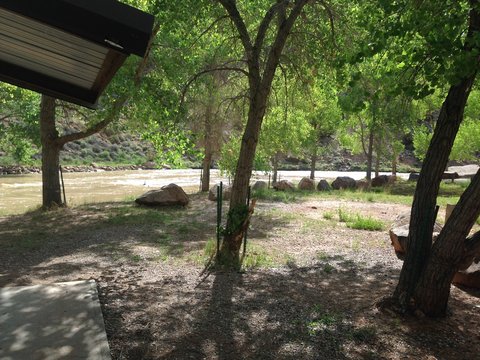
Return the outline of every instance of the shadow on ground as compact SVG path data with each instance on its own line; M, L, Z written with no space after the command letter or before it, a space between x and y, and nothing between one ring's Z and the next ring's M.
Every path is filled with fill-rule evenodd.
M134 290L123 288L121 284L102 284L106 288L101 292L106 304L115 304L116 296L128 298L120 308L108 305L104 310L111 347L115 359L300 359L364 359L423 358L434 356L439 359L457 359L460 345L464 359L475 359L480 348L478 341L472 342L472 333L461 327L462 319L430 320L419 323L418 319L403 319L391 314L379 313L374 306L375 300L393 291L393 284L387 281L382 282L378 275L384 273L386 269L375 266L367 269L359 269L350 261L337 256L308 267L282 268L242 273L214 273L203 282L180 276L164 277L160 280L143 284ZM325 262L332 264L334 270L325 270ZM449 328L448 334L439 334L439 329Z

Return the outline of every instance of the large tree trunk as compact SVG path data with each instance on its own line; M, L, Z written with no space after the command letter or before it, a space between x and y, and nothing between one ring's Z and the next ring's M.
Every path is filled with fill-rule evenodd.
M315 146L312 152L311 157L310 177L310 179L314 180L315 179L315 175L317 158L317 154L318 150L317 146Z
M465 249L465 239L468 235L480 213L480 169L469 186L462 195L459 202L455 207L445 226L442 230L437 240L433 246L429 260L421 276L414 293L415 305L426 314L430 316L441 316L445 315L450 292L450 285L455 274L459 270L459 266L464 257Z
M417 285L421 274L429 258L432 242L432 235L436 212L436 201L440 185L456 135L463 118L464 109L476 75L473 74L456 85L452 86L442 106L434 133L427 152L420 174L414 196L411 213L408 243L408 251L401 272L399 282L394 293L394 297L405 310L410 305L414 289Z
M48 209L58 206L62 206L61 191L59 173L59 158L61 147L58 142L58 132L55 125L55 99L48 96L42 95L41 101L40 122L40 130L42 149L42 180L43 208Z

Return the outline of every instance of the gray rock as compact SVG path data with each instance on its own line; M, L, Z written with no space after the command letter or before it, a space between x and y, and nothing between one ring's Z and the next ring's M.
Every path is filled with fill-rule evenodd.
M156 169L157 167L156 163L152 161L147 161L149 162L145 162L142 166L143 169L151 170L152 169Z
M272 187L276 190L279 191L293 191L295 190L295 186L290 181L286 180L281 180L281 181L273 183Z
M315 190L315 185L314 180L305 177L301 179L298 185L298 189L303 190L311 191Z
M419 177L419 173L410 173L409 176L408 181L418 181Z
M334 180L332 184L332 188L336 190L345 189L355 189L356 187L356 181L352 178L348 177L344 176L346 177L338 177Z
M320 191L331 191L332 189L328 182L324 179L323 179L321 180L320 180L317 186L317 190Z
M231 196L231 187L226 185L223 185L222 190L222 201L229 200L230 200ZM217 186L220 184L216 185L215 185L210 188L208 198L211 201L217 201Z
M378 187L383 186L394 183L396 180L396 176L384 175L380 175L372 179L371 184L372 187Z
M368 189L370 185L368 181L369 180L363 179L356 181L356 187L357 189L366 190Z
M252 190L256 191L260 190L264 190L267 189L268 185L265 181L258 180L260 181L256 181L252 187Z
M165 186L164 186L159 190L152 190L142 195L134 201L138 204L150 206L167 206L180 205L185 206L190 202L188 197L182 188L175 184L170 184Z

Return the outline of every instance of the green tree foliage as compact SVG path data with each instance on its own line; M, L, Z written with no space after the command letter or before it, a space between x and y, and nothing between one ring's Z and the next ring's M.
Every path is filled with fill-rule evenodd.
M39 141L38 123L39 105L39 95L30 91L6 84L0 84L0 150L11 156L13 162L17 162L29 164L33 162L32 156L38 151Z
M470 95L465 111L465 119L462 123L456 137L455 142L450 155L450 160L465 161L479 161L480 143L480 109L479 105L480 99L480 90L474 90ZM415 155L422 160L424 159L433 134L433 128L431 124L425 123L415 129L414 136Z

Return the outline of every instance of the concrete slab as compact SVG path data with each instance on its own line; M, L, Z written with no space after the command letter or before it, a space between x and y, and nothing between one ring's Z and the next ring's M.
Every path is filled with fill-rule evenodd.
M72 359L105 360L111 359L95 281L77 281L65 283L19 287L0 288L0 360L49 360Z

